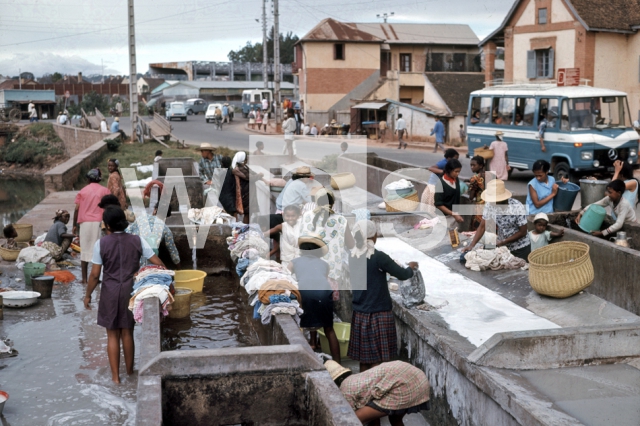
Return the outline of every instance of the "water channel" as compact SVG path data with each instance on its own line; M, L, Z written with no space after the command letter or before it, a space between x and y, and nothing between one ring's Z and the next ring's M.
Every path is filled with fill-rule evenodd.
M15 223L41 201L45 198L44 182L43 179L22 177L18 178L4 176L0 178L0 216L3 227L10 223Z

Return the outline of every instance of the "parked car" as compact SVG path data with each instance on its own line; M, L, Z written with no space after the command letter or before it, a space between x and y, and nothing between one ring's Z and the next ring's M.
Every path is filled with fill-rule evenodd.
M207 123L214 120L214 117L215 109L218 108L222 111L222 106L224 106L220 103L217 103L213 104L209 104L205 114L205 118Z
M170 121L175 118L178 118L184 121L187 121L187 114L185 110L184 103L182 102L172 102L167 105L165 115L166 119Z
M202 99L198 98L194 98L192 99L188 99L185 103L185 109L187 114L190 115L201 113L204 113L207 109L207 102Z

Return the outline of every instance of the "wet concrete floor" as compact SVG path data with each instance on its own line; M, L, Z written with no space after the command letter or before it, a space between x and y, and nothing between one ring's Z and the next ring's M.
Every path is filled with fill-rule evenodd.
M237 278L231 274L220 274L205 278L203 293L192 293L190 317L183 319L176 319L166 318L162 325L162 350L211 349L231 347L254 346L260 345L259 339L254 326L258 326L257 321L251 319L252 308L248 305L246 295L243 289L239 287Z

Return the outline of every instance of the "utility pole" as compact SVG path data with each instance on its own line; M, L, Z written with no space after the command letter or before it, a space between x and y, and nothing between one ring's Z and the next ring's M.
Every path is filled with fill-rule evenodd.
M21 91L22 87L22 81L21 72L21 68L19 68L19 88Z
M138 108L137 79L136 57L135 36L134 0L128 0L128 16L129 60L129 81L130 109L131 131L131 136L132 140L135 139L137 122L138 120Z
M274 32L273 36L274 48L274 91L275 109L276 129L279 129L282 119L280 109L280 56L279 33L279 11L278 0L273 0L274 4L273 12L274 14Z
M262 11L262 19L263 41L262 45L263 49L263 74L264 88L267 89L268 87L268 67L267 36L267 32L266 9L266 1L268 0L263 0Z

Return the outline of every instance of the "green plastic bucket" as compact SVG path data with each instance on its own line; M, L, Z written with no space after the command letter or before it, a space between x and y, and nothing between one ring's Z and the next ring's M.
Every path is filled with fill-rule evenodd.
M580 221L579 226L582 230L588 233L595 231L599 231L602 224L606 215L606 211L605 208L599 205L592 204L588 208L583 215Z
M43 275L46 270L46 265L42 263L26 263L23 268L23 271L25 279L25 283L28 285L32 285L31 278L33 276L38 276Z

